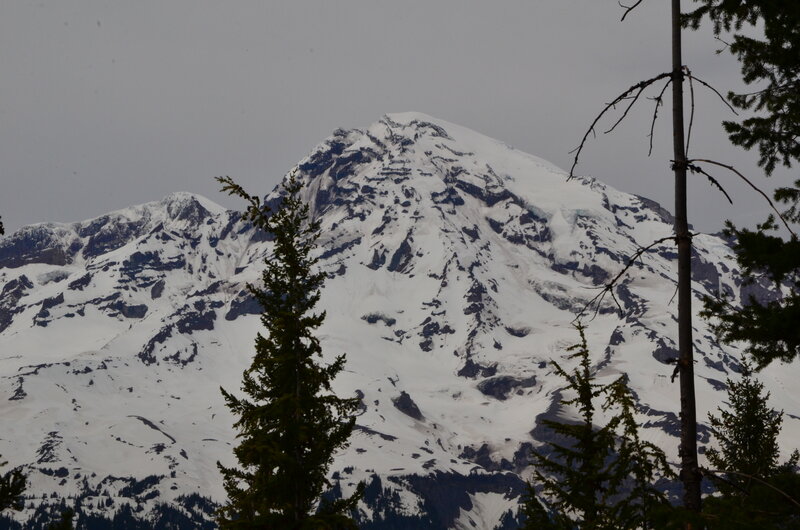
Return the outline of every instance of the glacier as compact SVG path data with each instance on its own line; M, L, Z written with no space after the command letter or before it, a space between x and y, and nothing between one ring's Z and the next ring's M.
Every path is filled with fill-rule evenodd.
M679 432L677 383L672 382L676 352L675 249L669 240L643 255L599 306L587 305L638 249L672 233L671 214L651 200L619 191L591 177L573 178L552 164L463 127L419 113L388 114L365 129L337 130L295 166L314 218L321 222L320 265L328 276L320 304L328 316L319 333L327 360L346 352L347 365L334 384L337 394L359 396L361 405L350 446L337 455L332 471L333 495L351 492L361 480L368 485L358 511L361 528L512 529L518 525L517 508L531 474L529 452L548 438L537 419L571 416L558 405L564 383L549 370L551 359L564 363L565 348L578 340L572 321L584 308L588 343L601 381L627 374L639 405L643 438L658 444L676 462ZM207 525L225 494L215 463L233 464L234 420L224 405L218 388L235 391L251 358L261 311L244 286L259 280L262 261L270 255L271 242L232 212L195 193L177 192L155 202L134 206L79 223L31 225L0 239L0 452L12 465L24 465L30 481L24 511L10 515L24 522L46 503L79 503L82 514L107 515L127 504L142 525L151 524L166 505L183 516L186 529ZM767 284L744 285L728 242L713 234L693 235L694 341L700 448L710 443L706 419L724 400L725 380L740 371L740 349L719 344L698 314L701 296L726 291L738 302L749 295L775 296ZM771 405L785 412L781 446L788 453L800 435L800 393L793 384L800 374L796 365L776 363L759 375L772 395ZM280 201L277 189L265 197L270 205Z

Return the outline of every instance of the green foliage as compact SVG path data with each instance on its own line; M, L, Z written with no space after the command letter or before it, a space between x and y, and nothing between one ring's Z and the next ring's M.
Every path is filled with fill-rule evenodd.
M796 466L800 455L796 450L785 463L779 465L779 450L777 439L781 429L782 413L768 407L769 393L765 393L763 384L753 377L747 365L739 381L728 380L728 405L726 409L718 408L719 416L708 415L715 446L707 449L706 454L710 463L715 469L714 481L722 495L706 499L704 513L711 528L762 529L797 528L800 524L800 480L796 472Z
M4 474L0 475L0 512L10 508L14 510L21 510L23 506L23 501L22 497L27 485L27 479L20 468L16 468ZM0 467L5 466L8 462L0 462Z
M793 469L799 459L796 451L787 463L778 465L779 448L777 439L782 426L782 413L771 408L767 404L770 394L764 391L764 385L751 375L747 365L741 379L737 381L728 379L728 409L718 408L719 416L709 415L711 432L717 444L707 449L706 455L711 465L717 470L724 472L724 481L719 481L718 488L725 495L747 495L752 488L754 479L765 479L786 470Z
M570 372L565 371L557 362L553 362L554 371L567 381L567 388L575 397L560 400L563 406L576 408L581 418L580 423L543 419L541 423L551 429L555 440L565 440L563 444L556 441L548 442L548 454L534 450L534 484L530 485L523 511L528 518L525 529L583 529L651 528L670 508L665 496L653 486L660 477L674 477L660 448L640 438L635 418L636 406L625 375L608 384L598 384L591 365L583 327L579 324L580 343L568 348L568 360L578 360L577 366ZM598 399L603 413L614 413L603 427L596 427L594 421ZM540 487L547 501L541 502L536 499L535 485Z
M733 33L729 48L739 61L744 82L757 86L755 91L742 94L729 92L728 97L732 105L740 109L756 111L755 115L738 122L726 121L723 125L733 143L748 149L757 146L759 150L759 163L769 175L779 163L787 167L794 161L800 160L800 47L800 2L785 0L694 0L702 5L684 16L684 25L697 28L705 16L712 21L715 34ZM757 37L758 29L763 30L763 38ZM751 31L742 31L747 25Z
M706 297L701 315L707 318L716 317L710 321L712 327L723 342L744 341L747 345L745 351L751 356L759 370L777 358L788 363L800 355L800 301L800 242L796 237L786 240L769 232L778 228L771 216L765 223L758 226L756 230L738 229L729 222L725 231L726 235L735 239L734 250L746 285L769 280L776 292L772 299L757 299L752 295L742 301L743 307L734 306L726 295L716 298ZM800 193L800 180L797 184Z
M706 17L713 25L714 33L730 39L729 50L740 62L743 80L756 88L752 92L741 94L729 92L728 99L734 107L751 112L751 116L739 122L727 121L722 123L732 142L747 149L757 146L759 151L759 164L769 176L779 164L788 167L800 159L800 2L781 0L694 0L701 5L684 16L683 24L696 29ZM744 341L750 344L747 350L761 369L775 359L790 361L800 354L800 328L797 324L800 312L800 243L794 234L788 241L773 233L777 228L774 217L770 218L755 230L739 229L728 223L726 233L736 240L735 249L745 280L752 282L764 277L775 284L788 283L791 293L772 301L748 299L742 301L745 306L741 311L725 298L705 300L705 316L715 316L720 319L715 324L717 332L725 342ZM794 186L777 189L774 199L788 206L783 217L789 222L800 223L800 180Z
M235 424L240 444L233 450L241 467L231 468L219 465L229 499L219 513L219 527L227 529L273 528L278 529L324 529L357 528L348 515L361 495L360 489L350 498L320 504L321 494L332 486L326 478L335 451L346 446L354 425L358 398L341 399L332 392L331 382L344 366L346 356L340 355L327 367L320 363L321 345L313 333L324 321L325 313L314 313L325 274L314 269L318 259L310 257L320 232L318 223L310 219L308 206L300 199L301 184L292 173L284 182L281 208L273 214L257 197L249 195L229 178L219 178L225 192L242 197L250 204L243 217L274 236L274 252L266 259L262 279L263 286L248 285L249 290L263 308L261 320L268 334L256 336L256 351L252 364L243 374L242 391L249 397L241 398L221 389L227 405L239 419ZM317 513L310 513L320 503Z

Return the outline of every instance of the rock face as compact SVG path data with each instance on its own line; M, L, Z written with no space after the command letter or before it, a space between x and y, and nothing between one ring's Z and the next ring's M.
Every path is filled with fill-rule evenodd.
M321 222L320 265L328 276L321 304L328 317L320 333L326 360L346 352L347 366L334 385L340 395L358 395L362 403L350 447L333 463L333 495L350 493L360 480L369 486L359 516L363 528L515 528L519 500L531 472L527 453L549 436L536 419L559 415L562 381L547 366L553 358L569 369L564 349L578 340L570 322L637 248L670 234L669 213L652 201L623 193L590 178L566 180L563 170L461 127L415 113L388 115L364 130L337 131L297 165L313 215ZM132 519L151 521L170 506L184 515L186 528L198 528L213 515L213 503L225 497L215 462L233 463L234 430L218 388L236 391L253 352L260 311L245 285L257 282L272 241L207 199L179 192L159 202L132 207L81 223L28 226L0 241L0 453L8 462L27 465L31 483L29 507L48 497L80 499L84 513L109 514L129 503ZM614 292L619 303L605 299L587 329L589 345L601 379L627 373L642 409L643 434L677 458L678 388L670 383L675 341L674 251L667 243L644 256ZM721 403L724 378L738 370L737 351L720 349L701 319L695 320L698 419ZM716 236L697 235L695 296L721 292L745 295L728 245ZM784 440L800 437L796 366L763 374L778 407L785 410ZM14 516L25 521L35 507ZM266 200L275 205L281 198L274 192Z

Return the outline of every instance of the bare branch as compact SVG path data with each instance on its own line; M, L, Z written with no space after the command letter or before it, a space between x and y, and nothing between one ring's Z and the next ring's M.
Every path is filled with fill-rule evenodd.
M665 84L657 97L652 98L656 103L653 114L649 136L649 146L648 157L652 155L653 145L654 127L656 122L659 108L663 103L663 96L668 86L672 83L671 77Z
M730 204L734 204L731 198L724 188L721 185L718 180L704 170L700 167L691 163L687 163L687 168L694 173L699 173L705 175L713 186L717 188L723 193Z
M725 168L739 176L743 180L753 189L763 196L773 210L781 220L786 228L792 236L797 237L797 234L793 231L784 217L777 209L766 193L765 193L755 185L746 177L732 166L708 159L692 159L687 160L687 164L692 164L696 162L708 163L714 165Z
M629 6L624 5L620 2L618 1L619 6L626 10L625 11L622 16L620 20L620 21L624 21L627 15L638 6L642 3L643 0L637 0L633 5Z
M592 320L596 317L603 299L609 293L622 313L622 307L614 294L613 290L617 283L635 263L642 255L650 250L654 247L668 240L675 240L676 236L668 236L656 240L644 247L638 248L628 259L627 263L623 268L611 281L599 288L603 290L589 301L577 315L573 321L580 319L591 305L595 305L595 311Z
M719 55L720 54L726 49L730 47L730 43L729 43L722 39L717 35L717 36L713 37L724 45L724 47L723 48L715 50L715 54Z
M689 78L697 81L708 88L716 94L721 100L734 114L738 116L738 114L736 111L719 91L709 84L693 75L686 68L686 74Z
M684 67L686 73L689 80L690 96L691 107L690 114L690 118L687 133L686 143L685 150L685 156L688 157L691 135L693 127L693 123L695 112L695 99L693 82L693 78L690 71L688 67Z
M607 130L602 133L607 134L613 131L625 118L628 114L630 110L635 103L638 99L642 92L643 92L644 88L640 88L635 95L623 98L623 100L630 100L630 102L618 120Z
M632 93L637 92L637 94L634 98L634 103L644 89L661 79L672 76L672 72L666 72L647 80L642 81L632 86L618 96L611 102L606 105L604 109L597 115L583 137L578 147L574 150L575 154L574 161L569 173L568 180L574 178L574 170L578 163L579 157L590 134L595 133L595 127L599 121L610 109L615 108L616 104L624 100L629 98ZM627 108L625 113L627 115Z

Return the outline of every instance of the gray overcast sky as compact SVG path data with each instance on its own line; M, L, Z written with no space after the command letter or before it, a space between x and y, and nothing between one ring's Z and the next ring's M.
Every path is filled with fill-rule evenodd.
M39 221L76 221L182 190L200 193L230 208L240 204L218 193L214 175L231 175L252 192L266 193L290 167L338 127L366 127L386 112L416 110L468 127L569 169L570 153L601 106L633 83L669 69L669 12L665 0L645 0L623 23L617 0L545 0L491 1L445 0L266 0L244 1L168 0L110 1L4 0L0 6L0 213L8 230ZM653 157L647 158L647 136L653 103L646 100L615 133L589 142L577 172L592 175L622 190L648 196L672 210L671 141L668 106L662 110ZM728 161L768 188L790 181L788 171L765 183L754 163L755 155L730 147L718 123L728 115L718 99L699 88L691 154ZM690 222L704 231L717 231L726 217L747 224L764 219L768 205L728 175L717 173L735 199L733 208L702 179L691 184ZM685 34L684 60L697 76L724 90L740 87L737 62L728 54L715 55L718 44L707 31Z

